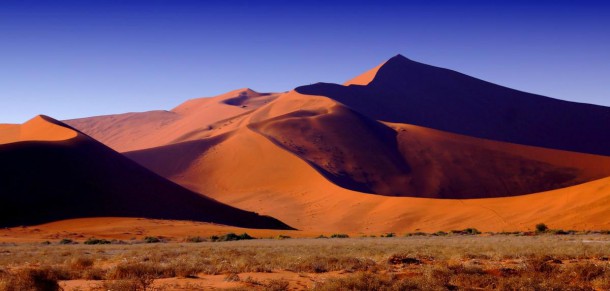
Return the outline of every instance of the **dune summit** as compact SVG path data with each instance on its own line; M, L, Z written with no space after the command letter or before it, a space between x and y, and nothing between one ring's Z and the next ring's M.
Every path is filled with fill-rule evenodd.
M193 220L247 227L287 229L291 228L275 219L231 207L190 191L155 174L74 129L60 122L44 116L38 116L20 126L8 126L0 131L3 141L0 147L0 191L2 202L0 206L0 226L29 225L70 218L112 216L138 217Z
M277 98L278 94L256 92L248 88L243 88L210 98L197 98L189 100L168 111L162 110L91 117L69 120L64 122L78 129L117 151L122 152L144 149L209 137L225 132L234 126L233 119L248 113L268 103Z
M325 83L320 83L296 88L297 92L309 95L326 96L338 101L374 119L391 122L412 124L477 137L527 145L602 155L610 155L610 135L601 134L610 130L610 108L599 106L565 101L519 91L490 83L450 70L415 62L400 55L396 55L378 68L364 74L362 79L369 80L374 75L370 82L351 83L347 86Z
M159 174L197 191L209 193L205 185L217 185L223 178L219 177L215 180L206 178L221 171L225 163L243 164L253 156L261 156L261 142L253 140L254 134L265 138L274 145L268 152L283 150L302 160L332 183L349 190L379 195L459 199L502 197L528 194L562 188L610 176L610 158L606 157L484 140L406 124L379 122L324 96L309 96L291 90L265 106L232 120L232 129L208 138L124 153L129 157ZM246 149L239 145L224 157L212 162L202 162L236 139L251 146ZM224 187L233 188L250 180L257 174L246 172L241 177L239 168L226 172L226 176L239 178ZM279 165L288 162L271 159L261 162ZM256 188L274 186L257 184ZM282 180L268 183L283 183ZM302 185L294 184L295 189Z

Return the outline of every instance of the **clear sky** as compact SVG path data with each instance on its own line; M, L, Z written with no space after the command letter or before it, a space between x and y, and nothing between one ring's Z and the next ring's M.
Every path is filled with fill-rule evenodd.
M109 1L82 0L62 1L1 0L0 5L0 123L20 123L37 114L45 114L60 119L115 113L171 108L190 98L215 95L238 88L249 87L258 91L286 91L298 86L321 81L341 83L400 53L413 60L454 70L508 87L562 99L610 106L610 4L581 1L458 1L371 1L367 4L358 2L306 1L296 4L286 1L277 3L256 1Z

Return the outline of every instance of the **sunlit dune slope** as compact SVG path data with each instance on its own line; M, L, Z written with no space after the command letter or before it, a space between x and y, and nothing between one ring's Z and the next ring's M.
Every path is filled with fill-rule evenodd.
M247 88L235 90L212 98L199 98L190 100L169 111L156 111L100 116L69 120L65 122L119 152L143 149L214 136L222 133L233 128L239 120L241 115L245 114L275 99L279 94L259 93Z
M163 176L177 180L190 186L202 183L196 174L203 168L212 167L212 164L197 164L205 155L235 135L242 135L251 130L265 137L274 144L306 162L330 181L344 188L361 192L385 195L439 198L477 198L521 195L556 189L610 176L610 157L598 156L496 142L447 133L421 127L399 124L383 124L372 120L328 98L302 95L295 92L289 92L270 104L254 112L244 119L244 126L238 130L215 138L176 144L148 150L126 153L133 159ZM230 156L238 155L240 150L236 149ZM226 163L234 162L228 156ZM183 177L193 177L191 181Z
M420 230L425 231L447 230L474 227L484 231L523 230L530 229L537 223L544 222L555 228L576 229L600 229L610 227L607 217L610 213L609 203L610 196L609 179L598 180L568 188L530 195L503 198L459 200L451 199L436 199L380 196L347 190L332 183L301 158L277 146L266 138L249 129L240 129L244 131L229 136L192 163L189 170L175 176L175 180L193 189L210 194L213 198L235 206L280 218L291 226L308 231L380 233L390 231L399 232Z
M374 79L377 74L379 69L385 64L383 63L376 67L362 74L357 76L343 84L346 86L353 85L368 85Z
M57 121L45 116L38 116L17 128L20 134L16 135L14 127L4 127L0 134L3 138L4 143L0 145L0 180L0 226L29 225L70 218L109 216L119 216L193 220L219 223L245 227L268 228L288 228L286 225L272 218L241 210L228 206L188 190L153 173L85 135Z

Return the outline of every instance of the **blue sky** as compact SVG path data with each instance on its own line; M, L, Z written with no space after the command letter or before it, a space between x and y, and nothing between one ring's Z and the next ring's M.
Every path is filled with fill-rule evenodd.
M463 1L456 5L449 1L351 2L324 1L283 4L239 1L51 1L0 0L0 123L20 123L37 114L46 114L59 119L157 109L170 109L190 98L215 95L238 88L249 87L259 91L287 91L297 86L321 81L341 83L399 53L413 60L454 70L508 87L561 99L610 106L610 5L579 1L509 1Z

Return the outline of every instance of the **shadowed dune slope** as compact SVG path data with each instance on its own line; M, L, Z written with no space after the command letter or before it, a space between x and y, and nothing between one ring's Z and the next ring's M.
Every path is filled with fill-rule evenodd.
M383 124L368 118L326 97L301 95L295 92L289 92L267 106L256 111L247 117L247 125L232 133L214 138L139 151L126 153L131 158L159 174L199 191L199 184L212 184L217 182L207 179L207 171L213 171L223 166L213 163L199 163L229 140L236 140L256 133L264 137L279 149L271 147L270 151L283 150L302 160L331 182L344 188L360 192L393 196L470 199L522 195L566 187L610 176L610 157L591 155L490 141L404 124ZM240 146L227 154L225 163L243 163L236 158L249 159L246 149ZM226 173L234 178L234 184L240 184L247 180L236 172ZM260 161L264 163L285 163L279 159ZM310 181L303 180L292 186L297 188ZM255 149L259 147L250 142L243 141ZM258 173L246 173L254 177Z
M235 90L212 98L198 98L189 100L169 111L156 111L100 116L69 120L65 122L117 151L122 152L150 148L186 141L199 139L221 134L234 128L241 116L275 99L279 94L259 93L247 88Z
M543 222L554 228L575 229L604 229L610 227L610 223L607 219L610 214L610 177L567 188L541 193L514 197L461 200L379 196L345 189L331 182L306 161L253 130L245 127L210 147L184 170L173 175L174 180L194 190L204 193L227 204L276 217L296 228L308 231L382 233L380 232L429 231L459 229L475 227L483 231L523 230L530 229L537 223Z
M453 71L419 63L398 55L385 62L378 70L374 70L374 79L369 83L363 82L348 86L324 83L298 87L296 91L303 94L330 97L376 120L391 122L413 124L476 137L521 144L602 155L610 155L610 135L603 133L610 132L610 108L595 105L583 104L559 100L506 88ZM362 78L368 79L372 73L367 71Z
M0 194L2 202L0 206L0 226L29 225L70 218L112 216L139 217L204 221L251 228L290 229L286 225L275 219L231 207L190 191L153 173L85 135L59 122L45 116L37 116L20 127L21 132L30 139L15 138L13 143L4 139L0 147ZM8 135L1 131L0 136Z

